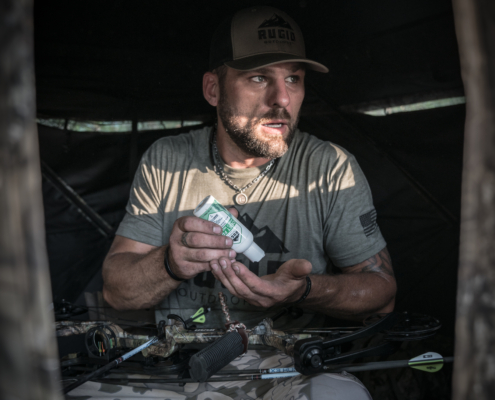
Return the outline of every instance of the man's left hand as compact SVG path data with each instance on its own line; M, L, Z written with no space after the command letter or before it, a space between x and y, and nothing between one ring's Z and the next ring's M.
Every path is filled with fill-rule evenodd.
M214 260L210 262L213 275L228 289L230 293L241 299L245 300L252 305L268 308L277 305L295 302L301 298L306 289L306 276L310 274L312 266L309 261L301 259L295 259L287 261L279 267L276 273L259 277L253 273L243 264L235 260L231 260L222 256L219 260Z

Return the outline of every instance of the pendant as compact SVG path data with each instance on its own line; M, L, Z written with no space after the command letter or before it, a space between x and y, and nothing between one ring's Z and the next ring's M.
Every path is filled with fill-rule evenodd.
M236 204L240 205L244 205L248 202L248 198L247 195L241 192L242 193L239 193L234 196L234 200Z

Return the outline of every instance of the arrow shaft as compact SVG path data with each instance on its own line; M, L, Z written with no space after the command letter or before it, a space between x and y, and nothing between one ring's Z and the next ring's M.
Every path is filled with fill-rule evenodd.
M354 372L376 370L397 368L408 367L410 360L396 360L394 361L388 361L374 362L355 364L343 364L329 365L324 367L325 372ZM432 362L432 360L423 361L416 363L415 361L414 366L426 365L435 363L439 363L443 361L442 363L453 362L454 357L444 357L443 360L437 360L436 362Z
M207 380L207 382L214 382L235 381L248 380L246 381L265 379L287 378L299 375L298 371L294 373L292 368L271 368L273 369L253 370L219 371L218 375L228 374L231 376L213 377ZM328 365L324 367L325 372L329 373L342 372L354 372L409 367L410 360L396 360L390 361L373 362L356 364L342 364ZM151 378L135 379L114 379L110 378L100 379L95 379L92 373L94 381L116 384L143 383L160 383L164 384L171 383L193 383L197 381L191 379L182 379L178 378L158 379ZM414 362L413 366L430 365L437 363L448 363L454 361L454 357L446 357L442 359L419 361Z
M227 375L250 374L268 374L279 373L296 372L296 371L294 367L288 367L286 368L281 368L259 369L255 369L233 370L221 370L215 373L215 375Z
M123 378L106 378L102 379L96 379L97 382L125 385L131 383L160 383L164 384L179 383L197 383L197 381L191 378L182 379L178 378L161 379L153 378L131 378L127 379ZM288 378L300 375L298 372L291 372L287 373L282 373L262 374L238 376L210 377L206 382L214 382L237 381L248 381L268 379Z

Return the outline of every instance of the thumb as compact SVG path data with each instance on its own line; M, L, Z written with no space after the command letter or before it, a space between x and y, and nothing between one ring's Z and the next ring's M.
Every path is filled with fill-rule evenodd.
M295 280L299 280L304 278L311 273L312 269L312 265L309 261L302 259L292 259L283 264L277 271L277 274L283 275L288 279Z

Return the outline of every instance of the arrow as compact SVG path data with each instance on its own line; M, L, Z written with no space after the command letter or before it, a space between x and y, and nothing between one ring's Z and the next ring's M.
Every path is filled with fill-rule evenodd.
M102 379L94 379L94 381L105 383L121 385L127 385L131 383L160 383L164 384L179 383L197 383L198 381L191 378L173 378L169 379L143 378L106 378ZM267 374L245 375L235 376L215 377L211 377L204 382L215 382L238 381L248 381L283 378L288 378L300 375L298 372L288 372L284 373L273 373Z
M353 372L409 367L432 373L440 370L445 362L453 362L454 357L442 357L439 353L429 352L408 360L401 360L374 362L355 364L340 364L324 366L324 372ZM274 369L252 370L223 370L216 374L217 376L209 378L206 382L217 382L285 378L300 375L291 368L272 368ZM196 381L190 378L185 379L183 378L159 379L151 378L127 379L117 378L107 378L103 379L92 379L99 382L115 384L144 383L192 383ZM225 374L230 376L217 377Z
M442 357L439 353L429 352L408 360L400 360L364 363L358 364L352 364L328 365L323 367L326 372L344 372L342 371L352 372L376 370L396 368L409 367L431 373L439 371L443 366L444 363L450 362L454 362L454 357Z
M454 357L442 357L439 353L429 352L409 360L403 360L387 361L353 364L339 364L326 366L323 368L325 372L352 372L376 370L407 367L418 369L428 372L436 372L440 370L445 362L453 362ZM285 378L292 377L300 374L292 368L275 368L271 369L224 370L220 371L213 377L209 378L206 382L217 382L266 379ZM103 379L97 379L96 381L105 383L118 384L141 383L192 383L197 381L190 378L186 379L175 378L167 379L143 378L136 379L107 378ZM219 375L229 375L227 376L217 376Z

